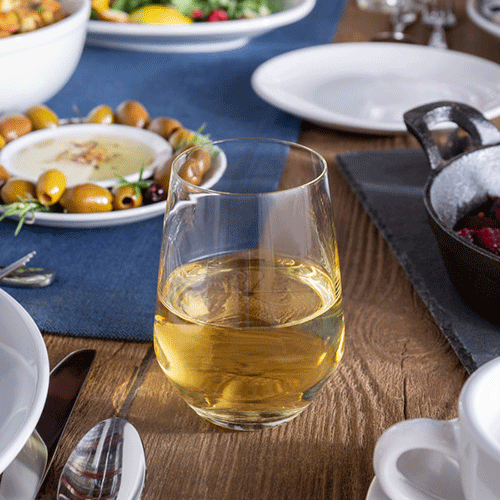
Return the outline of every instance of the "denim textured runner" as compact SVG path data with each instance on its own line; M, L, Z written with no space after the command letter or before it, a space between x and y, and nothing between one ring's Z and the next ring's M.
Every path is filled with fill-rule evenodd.
M232 51L204 54L162 54L114 50L86 47L76 71L65 87L47 103L61 118L75 117L75 106L83 117L97 104L107 104L114 108L123 101L131 99L143 102L152 117L165 116L176 118L187 128L197 130L202 124L206 124L205 132L214 140L235 137L264 137L296 141L300 132L300 120L265 103L251 89L250 78L254 70L263 62L277 55L304 47L328 43L332 40L344 8L344 0L319 0L312 12L303 20L254 39L245 47ZM57 281L47 288L37 289L5 288L31 315L42 332L87 337L137 341L151 341L163 215L149 220L116 227L84 230L51 228L33 225L23 227L18 236L14 238L15 222L7 221L0 223L0 263L7 264L34 249L38 252L31 265L55 269Z

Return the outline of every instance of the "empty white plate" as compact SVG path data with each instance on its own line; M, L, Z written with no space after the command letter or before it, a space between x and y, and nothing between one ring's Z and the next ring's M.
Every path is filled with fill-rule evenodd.
M49 374L49 362L46 347L40 331L33 320L20 304L4 291L0 289L0 447L0 474L18 454L35 428L44 406L48 390Z
M252 76L251 82L254 90L263 100L285 111L318 125L355 132L385 134L406 132L403 117L404 112L420 105L441 100L462 102L477 108L489 119L500 115L500 66L484 59L455 51L434 49L430 47L392 43L356 43L349 43L320 45L286 53L271 59L258 67Z

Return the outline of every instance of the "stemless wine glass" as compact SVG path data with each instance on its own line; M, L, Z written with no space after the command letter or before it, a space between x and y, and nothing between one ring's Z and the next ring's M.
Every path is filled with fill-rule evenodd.
M173 161L161 251L154 333L155 352L162 369L188 405L201 416L218 425L239 430L251 430L282 423L294 417L307 407L340 362L344 348L344 325L340 276L326 161L318 154L305 146L276 140L248 138L212 142L185 151ZM184 180L198 178L208 151L212 163L198 186Z

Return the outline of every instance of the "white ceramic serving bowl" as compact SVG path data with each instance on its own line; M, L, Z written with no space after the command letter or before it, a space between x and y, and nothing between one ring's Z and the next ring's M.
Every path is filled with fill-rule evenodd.
M116 170L116 173L122 176L127 180L131 182L138 180L141 167L143 167L143 179L151 177L155 168L159 161L164 161L172 155L172 148L169 142L156 133L141 128L115 124L104 125L100 124L73 124L63 126L44 129L31 132L12 141L0 150L0 163L12 176L29 180L36 183L40 173L48 168L55 168L45 162L45 158L41 156L39 162L34 166L40 172L36 174L24 170L19 166L18 159L23 151L36 152L38 146L58 140L64 141L65 145L71 143L75 140L79 142L109 138L129 140L142 144L152 151L153 162L146 165L137 162L137 169L127 172ZM85 166L79 173L78 166L69 172L58 166L66 176L68 186L90 182L106 187L110 187L118 182L117 177L111 174L107 178L97 179L86 175L92 175L92 170ZM70 175L73 170L75 176Z
M72 75L80 59L85 42L87 26L90 10L91 0L61 0L62 6L70 15L66 18L53 24L28 33L23 33L0 39L0 65L2 77L0 81L0 114L15 111L22 111L32 106L46 101L55 95L66 83Z

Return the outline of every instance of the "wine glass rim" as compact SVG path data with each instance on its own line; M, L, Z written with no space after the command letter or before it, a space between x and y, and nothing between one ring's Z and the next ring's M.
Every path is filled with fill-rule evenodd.
M327 164L326 160L321 154L309 147L301 144L279 139L255 137L244 137L240 138L234 138L209 141L192 146L181 153L172 161L172 176L175 176L177 181L201 193L203 192L231 196L263 196L290 191L312 185L316 183L327 175ZM311 154L317 158L322 170L311 179L307 181L292 187L278 190L260 192L244 193L223 191L210 188L213 184L208 187L201 185L197 185L188 181L181 177L178 173L180 159L186 156L193 151L199 149L212 147L218 149L220 144L235 142L263 142L272 143L295 148Z

